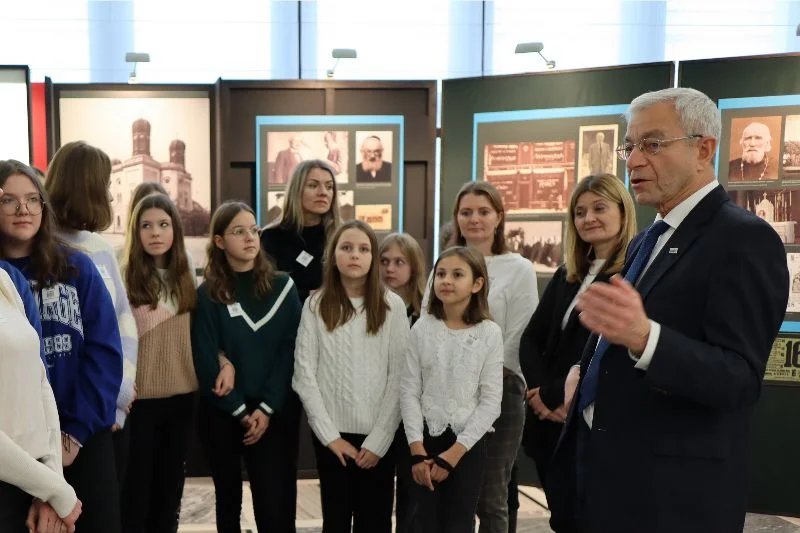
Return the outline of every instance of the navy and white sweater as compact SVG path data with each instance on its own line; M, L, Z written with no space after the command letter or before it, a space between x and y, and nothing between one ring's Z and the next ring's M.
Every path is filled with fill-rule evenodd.
M68 251L68 263L77 270L78 275L49 287L38 287L30 265L30 258L7 260L28 278L40 316L45 358L59 413L61 430L83 443L98 430L111 427L115 421L116 402L122 381L123 361L120 335L112 300L99 271L88 256L78 251Z
M16 268L6 261L0 260L0 268L7 272L22 301L27 319L38 335L40 340L40 357L47 368L44 352L44 345L41 341L42 337L41 324L38 309L36 303L25 276Z

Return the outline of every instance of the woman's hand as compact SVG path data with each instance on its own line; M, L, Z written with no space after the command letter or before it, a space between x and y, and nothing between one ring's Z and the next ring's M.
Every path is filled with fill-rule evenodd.
M219 354L220 370L217 377L213 391L214 394L220 397L226 396L233 390L235 383L235 369L231 362L222 354Z
M355 460L357 459L359 452L352 444L340 437L326 446L336 455L343 467L347 466L346 458L349 458Z

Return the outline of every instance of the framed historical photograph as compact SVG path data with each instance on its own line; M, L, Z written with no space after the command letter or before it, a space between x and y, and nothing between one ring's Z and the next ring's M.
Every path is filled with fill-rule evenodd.
M800 180L800 114L790 115L785 117L785 129L782 162L782 175L785 180Z
M790 278L790 284L789 299L787 305L787 313L800 313L800 253L787 253L787 261Z
M736 204L755 214L769 223L780 236L784 244L800 244L800 228L798 224L800 220L800 188L760 188L756 189L737 189L729 191L729 195Z
M334 165L341 218L345 220L357 218L361 209L362 216L373 219L372 226L381 231L403 231L403 199L404 183L403 146L404 116L343 115L301 116L256 116L256 211L259 224L273 219L278 192L285 192L292 170L301 160L320 159ZM380 214L375 210L375 206L381 207Z
M136 187L143 182L158 182L165 188L181 214L187 249L198 267L204 266L212 203L212 103L209 88L162 89L128 88L109 88L105 86L67 86L56 86L57 118L57 145L73 141L82 140L105 151L112 160L110 191L114 216L112 225L104 233L113 246L122 246L128 227L132 195Z
M782 115L768 116L738 117L731 120L729 144L728 181L732 182L773 181L778 179L778 166L782 138L781 131Z
M484 147L484 179L494 184L502 195L506 211L510 214L553 213L564 213L575 181L575 140L565 141L523 142L488 144Z
M288 181L295 166L301 161L311 159L320 159L329 163L334 170L334 179L339 183L347 183L349 179L348 131L276 131L267 133L267 160L268 184L273 185L285 185Z
M356 182L359 186L370 185L387 185L392 183L392 167L393 155L392 151L393 131L357 131L355 137L356 165Z
M269 226L274 222L282 220L285 196L285 191L275 191L273 192L268 192L268 202L270 207L267 212L265 226Z
M32 132L30 114L30 81L29 68L25 66L0 66L0 115L3 121L3 126L0 130L0 160L14 159L27 164L32 162Z
M577 175L579 180L590 175L611 174L616 175L618 160L615 150L620 143L618 137L619 126L615 124L598 125L580 126L579 131L579 154Z
M507 220L505 224L505 233L506 241L509 251L514 252L531 261L534 265L536 270L542 272L554 272L561 263L563 247L562 243L563 225L562 221L519 221Z

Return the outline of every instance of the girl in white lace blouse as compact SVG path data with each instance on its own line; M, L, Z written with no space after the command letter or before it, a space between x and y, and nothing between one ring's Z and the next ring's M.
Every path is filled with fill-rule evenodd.
M434 265L433 294L427 311L413 327L401 383L401 412L411 452L409 463L416 486L415 495L417 501L416 530L426 533L465 532L474 531L473 519L478 501L486 455L486 436L500 412L503 386L503 345L501 328L490 320L488 308L488 280L484 258L467 247L454 247L445 251Z

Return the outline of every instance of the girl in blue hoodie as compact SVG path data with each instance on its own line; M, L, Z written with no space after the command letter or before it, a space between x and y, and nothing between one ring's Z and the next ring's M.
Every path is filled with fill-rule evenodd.
M116 401L122 379L122 356L120 334L112 301L101 275L89 257L56 240L53 215L48 206L46 193L34 171L22 162L0 160L0 188L4 191L0 201L0 256L21 271L29 281L40 314L45 358L58 410L62 435L64 477L75 489L85 509L77 526L77 533L117 533L120 529L118 489L110 427L115 423Z

